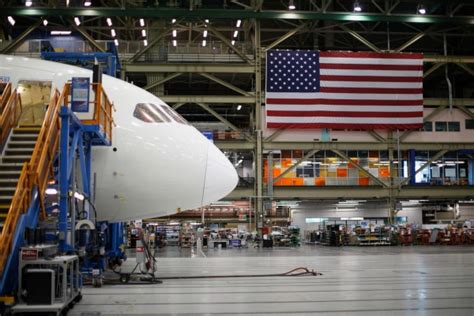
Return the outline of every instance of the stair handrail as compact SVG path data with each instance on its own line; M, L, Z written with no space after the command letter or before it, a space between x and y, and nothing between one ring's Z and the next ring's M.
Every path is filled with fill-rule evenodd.
M55 133L56 129L60 130L59 113L59 109L61 105L61 99L57 90L53 94L48 107L43 124L30 161L24 163L17 185L4 225L0 238L0 275L4 272L5 263L12 249L14 233L18 224L18 220L21 214L26 213L32 202L32 188L37 185L42 217L45 215L45 209L43 199L47 182L53 173L52 166L58 150L59 138L59 132Z
M22 111L22 107L20 95L15 91L9 94L8 100L6 101L5 106L2 111L0 115L0 147L2 147L4 143L7 139L9 135L12 128L16 126L20 117Z
M11 83L3 84L5 83L1 84L6 86L5 87L1 95L0 96L0 115L3 111L4 107L5 107L8 100L9 99L12 92L12 85Z

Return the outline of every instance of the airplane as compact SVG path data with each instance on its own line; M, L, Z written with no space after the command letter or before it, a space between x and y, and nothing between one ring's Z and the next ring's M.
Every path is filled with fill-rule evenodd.
M115 107L114 118L116 125L113 129L113 144L109 147L93 147L92 174L96 173L95 194L95 204L98 219L116 222L157 217L174 213L179 209L192 209L215 202L229 194L237 186L238 178L235 168L220 150L200 132L190 124L173 109L156 96L134 85L110 76L102 75L102 82L104 90ZM15 88L23 81L45 82L51 84L51 92L55 89L62 90L65 83L75 77L88 77L92 79L92 71L74 66L32 58L18 56L0 55L0 79L11 82Z

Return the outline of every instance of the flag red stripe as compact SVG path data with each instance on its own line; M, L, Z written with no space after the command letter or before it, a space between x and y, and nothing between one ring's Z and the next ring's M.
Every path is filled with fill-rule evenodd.
M345 81L368 82L423 82L423 77L397 77L375 76L350 76L328 75L321 75L320 78L321 81Z
M386 94L423 94L423 88L348 88L342 87L344 88L332 87L321 87L319 92L330 93L363 93Z
M360 100L338 99L296 99L290 98L286 99L278 98L267 98L266 101L267 104L276 104L301 105L310 104L333 105L344 105L367 106L418 106L423 105L423 99L417 100Z
M341 115L345 117L378 117L382 118L391 117L419 117L423 115L423 111L411 112L359 112L343 111L345 112L337 111L287 111L271 110L267 110L267 117L273 116L278 117L309 117L313 116L326 117L340 117Z
M343 129L405 129L417 129L421 128L424 124L369 124L365 123L361 124L335 123L275 123L267 122L267 128L292 128L309 129L320 128Z
M346 69L353 70L384 70L407 71L419 71L423 70L423 65L394 65L372 64L346 64L324 63L320 63L320 69L343 69L348 70Z
M388 59L423 59L423 54L417 54L395 53L387 53L365 52L334 52L320 51L320 57L333 57L356 58L365 58Z

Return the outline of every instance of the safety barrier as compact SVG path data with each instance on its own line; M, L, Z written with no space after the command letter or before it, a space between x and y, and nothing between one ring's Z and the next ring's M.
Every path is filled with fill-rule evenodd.
M16 91L12 91L11 83L6 85L0 100L0 148L4 143L7 139L9 135L12 128L16 126L20 117L22 109L20 96Z

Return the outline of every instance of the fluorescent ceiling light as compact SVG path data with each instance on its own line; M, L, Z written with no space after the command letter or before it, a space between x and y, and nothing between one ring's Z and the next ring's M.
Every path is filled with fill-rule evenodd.
M91 0L85 0L84 5L86 7L88 7L92 5L92 4Z
M111 18L107 18L106 21L108 25L108 26L112 26L112 22Z
M14 26L16 22L13 18L12 16L8 16L8 18L7 18L9 22L12 26Z
M51 31L50 35L51 34L52 35L69 35L73 32L71 31L62 31L54 30L56 31Z
M111 33L112 37L116 37L116 31L113 29L111 29Z
M144 29L141 30L142 37L146 37L146 30Z
M237 41L233 40L231 42L232 45L235 45L235 42Z
M172 40L174 41L172 42L174 47L178 46L177 45L177 41L176 40Z
M26 0L25 5L25 6L30 7L31 7L33 3L32 4L32 0Z
M239 19L238 21L237 19L236 26L238 29L241 25L241 22L243 22Z
M81 23L81 22L79 18L77 17L75 17L74 20L75 23L78 27Z
M142 17L139 21L141 27L144 27L145 26L145 22L143 18Z
M144 46L147 46L148 44L148 43L147 39L144 39L143 43L144 41Z
M48 25L48 20L44 19L43 21L43 25L46 26Z
M202 42L202 46L205 47L207 44L206 40L203 40Z
M238 35L238 30L234 31L233 37L236 38Z
M177 30L173 30L172 32L172 36L175 37L177 36Z
M205 23L209 23L209 19L205 19Z
M176 23L176 19L172 19L171 22L172 24Z
M239 104L237 107L237 111L240 111L242 109L242 105Z
M204 38L206 38L208 34L208 31L206 30L204 30L203 35Z
M115 39L114 42L115 46L119 46L119 44L118 39Z

